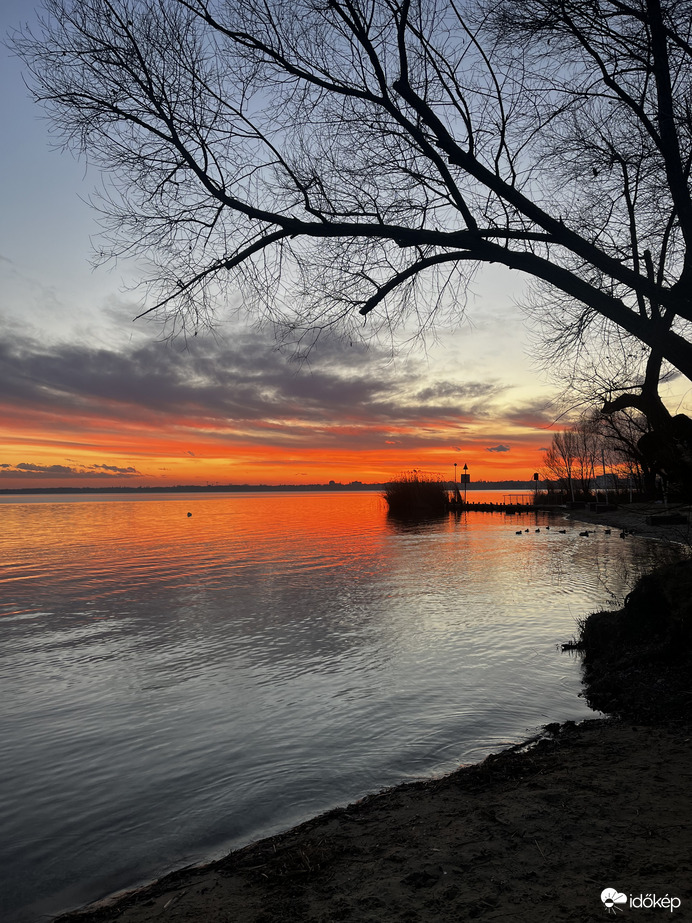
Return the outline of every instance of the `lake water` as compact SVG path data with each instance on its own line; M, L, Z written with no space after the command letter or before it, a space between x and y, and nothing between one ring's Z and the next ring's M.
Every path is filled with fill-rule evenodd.
M397 782L443 773L525 738L546 722L585 718L578 657L560 652L559 643L574 636L576 618L620 600L638 574L666 550L649 542L599 533L581 538L579 525L534 514L466 513L416 525L392 521L376 493L323 493L4 497L0 503L0 876L0 920L30 921L154 877L176 866L201 861Z

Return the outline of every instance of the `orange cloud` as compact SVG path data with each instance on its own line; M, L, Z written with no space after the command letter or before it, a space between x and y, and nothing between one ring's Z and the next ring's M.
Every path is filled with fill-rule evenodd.
M246 333L233 347L207 343L195 353L177 353L164 343L149 343L121 353L79 345L47 345L18 337L0 344L0 486L116 483L144 485L226 483L322 483L330 480L380 482L414 466L453 478L454 462L468 465L473 480L528 479L539 464L549 419L539 406L512 407L510 388L498 382L436 381L430 370L409 360L403 369L386 367L377 353L357 348L345 354L337 343L327 343L302 372L264 343L256 333Z

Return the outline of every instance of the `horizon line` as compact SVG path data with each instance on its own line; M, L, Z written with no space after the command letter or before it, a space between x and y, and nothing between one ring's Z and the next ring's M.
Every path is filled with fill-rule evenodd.
M168 492L229 492L252 491L280 491L284 490L305 491L318 489L329 490L373 490L384 489L390 482L369 482L354 481L346 483L331 481L327 483L293 484L282 484L274 485L262 483L256 484L173 485L135 486L126 485L74 486L41 487L37 486L0 488L0 495L39 493L98 493L111 492L130 493L153 492L161 493ZM534 487L534 482L521 479L504 479L496 481L479 480L465 485L468 490L490 488L494 485L499 489L503 486L521 487L528 489ZM453 485L451 480L445 483Z

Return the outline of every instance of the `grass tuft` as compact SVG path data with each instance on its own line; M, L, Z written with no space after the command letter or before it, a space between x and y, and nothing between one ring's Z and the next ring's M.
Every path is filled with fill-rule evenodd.
M434 474L413 471L403 473L399 477L387 484L384 494L384 498L388 505L390 513L397 516L416 517L424 517L444 514L448 508L448 493L444 481L438 476Z

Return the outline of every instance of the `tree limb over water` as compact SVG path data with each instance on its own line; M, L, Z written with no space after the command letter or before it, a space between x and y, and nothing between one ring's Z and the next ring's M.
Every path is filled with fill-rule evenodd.
M338 321L345 325L377 318L389 326L413 314L424 329L443 307L462 312L468 284L479 264L496 263L520 271L547 288L566 336L576 342L595 319L637 341L692 378L692 203L689 172L692 161L692 3L687 0L527 0L523 3L467 0L44 0L42 25L14 36L36 98L47 108L60 141L90 159L107 177L99 204L107 229L102 258L132 253L147 259L157 309L192 327L212 320L215 304L230 291L298 336Z

